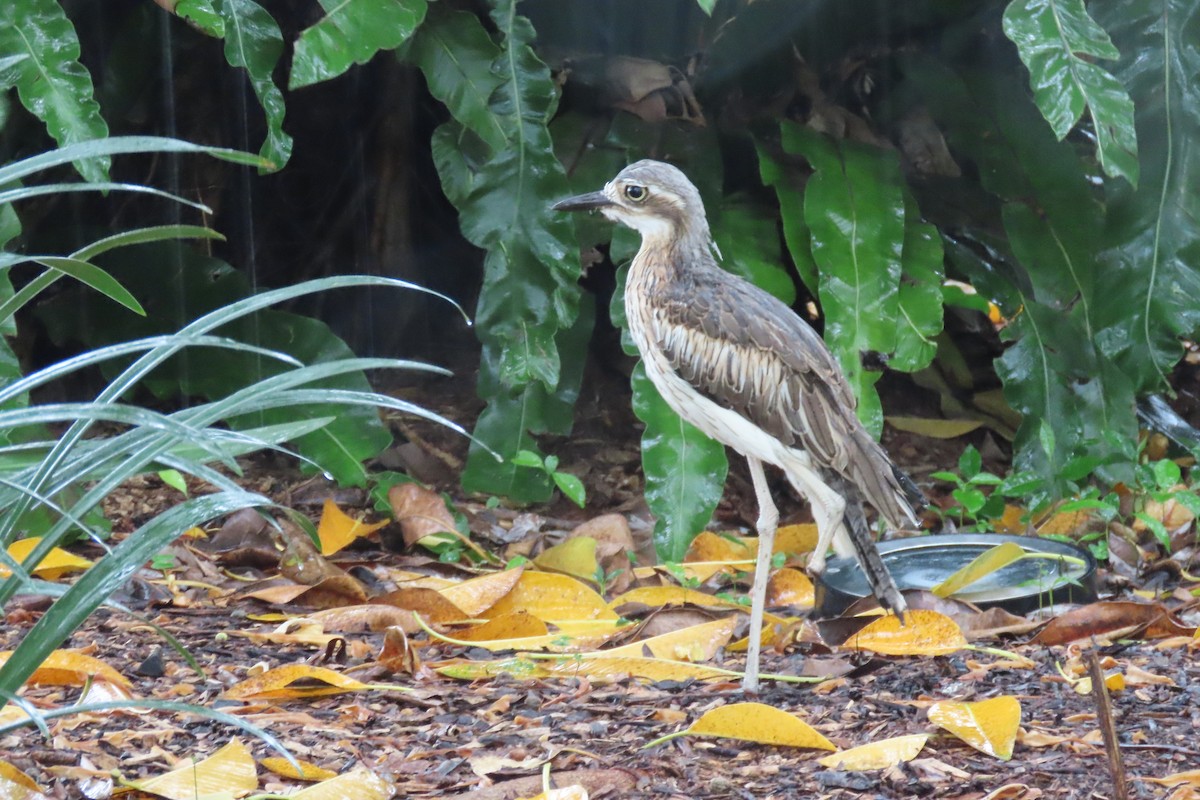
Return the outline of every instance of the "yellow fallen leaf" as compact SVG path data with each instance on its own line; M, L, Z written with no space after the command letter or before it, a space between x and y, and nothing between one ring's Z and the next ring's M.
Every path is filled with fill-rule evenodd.
M693 539L684 557L684 563L699 562L723 562L723 563L752 561L755 556L755 549L744 538L714 533L710 531L703 531Z
M263 700L308 698L374 689L386 688L401 691L410 691L402 687L373 684L369 685L329 669L305 664L292 664L273 669L243 681L229 688L224 694L226 698L244 700Z
M1019 545L1013 542L1006 542L986 550L969 563L952 574L930 590L935 596L943 598L953 594L1012 563L1025 555L1025 550Z
M1153 783L1169 787L1184 785L1200 788L1200 769L1196 769L1167 775L1161 778L1136 778L1136 780Z
M644 640L633 642L622 647L604 651L607 657L633 656L640 657L647 653L656 658L681 661L697 662L710 660L715 657L718 650L729 643L735 626L735 618L730 617L687 627Z
M395 789L383 778L365 767L359 766L349 772L305 788L289 796L290 800L344 800L349 797L358 800L388 800L395 796Z
M73 650L53 650L26 681L31 684L79 686L90 680L103 681L127 688L133 686L129 680L103 661ZM13 651L0 652L0 665L6 663Z
M635 603L656 607L690 604L706 607L732 608L748 612L750 608L731 601L721 599L709 594L696 590L678 586L652 586L633 589L621 595L610 602L608 607L615 609L629 603Z
M358 538L365 536L389 524L390 519L374 523L365 523L348 515L340 509L332 499L326 499L318 526L318 538L320 542L322 555L330 555L339 551Z
M902 625L898 617L890 614L879 618L870 623L844 643L843 647L856 650L865 650L886 655L946 655L967 647L968 643L957 624L945 615L927 609L912 609L905 613L905 621Z
M683 662L641 657L610 657L600 652L592 654L578 654L550 659L520 655L506 660L476 661L462 659L443 662L432 666L440 674L460 680L479 680L505 674L524 680L554 677L586 678L593 682L605 682L632 677L652 681L675 680L728 681L740 675L732 671Z
M129 782L133 787L152 794L172 800L193 800L212 796L227 797L238 797L255 790L258 785L256 766L250 752L238 739L234 739L211 756L195 764L187 764L161 775L143 780Z
M0 759L0 796L6 800L17 800L38 793L45 794L45 790L40 787L36 782L18 768L6 761ZM3 786L3 782L7 782L13 785L11 789Z
M711 736L773 745L820 749L833 751L837 749L829 740L797 716L765 704L749 702L743 702L719 707L706 712L687 729L647 744L646 747L683 735Z
M301 759L295 759L301 769L300 773L287 759L280 757L269 757L259 760L260 764L271 772L286 778L311 782L326 780L336 777L337 773Z
M439 593L471 618L481 617L516 586L524 571L521 566L511 569L489 572L470 579L438 588Z
M462 641L479 642L547 636L550 632L545 622L526 612L519 611L514 613L496 616L485 622L454 631L452 637Z
M489 609L488 616L492 617L523 611L547 622L578 619L616 619L617 616L594 590L574 578L563 575L525 570L511 591Z
M67 572L87 570L94 563L56 547L51 550L31 572L31 574L51 581L56 580ZM22 563L41 541L41 537L32 537L13 542L7 549L8 554L18 563ZM7 577L11 574L8 568L0 564L0 578Z
M944 439L953 439L975 430L983 425L980 420L956 419L941 419L904 416L886 416L885 421L890 425L898 430L929 438Z
M931 722L951 733L977 750L1006 761L1011 758L1022 712L1019 701L1010 695L976 702L943 701L935 703L928 709L928 716Z
M782 568L772 573L768 581L766 606L771 607L788 606L812 607L815 602L815 587L807 575L799 570L791 568Z
M534 563L540 568L569 575L591 582L595 582L598 569L597 552L597 543L595 539L585 536L579 536L570 538L544 551L534 559Z
M589 795L585 787L575 783L574 785L558 788L549 789L537 795L530 798L526 798L523 800L589 800Z
M817 527L813 522L781 526L777 529L772 549L774 553L797 554L810 552L815 549L818 537ZM757 547L754 551L757 555Z
M929 739L929 734L916 734L891 738L871 743L818 758L818 763L828 768L850 771L872 770L889 768L916 758Z

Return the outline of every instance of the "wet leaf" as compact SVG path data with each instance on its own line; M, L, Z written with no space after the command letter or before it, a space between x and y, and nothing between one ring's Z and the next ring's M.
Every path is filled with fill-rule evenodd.
M234 685L225 692L225 698L248 701L253 700L280 700L309 698L361 691L380 687L366 684L342 674L326 668L303 664L292 664L273 669ZM400 687L385 687L399 691L408 691Z
M957 624L948 617L937 612L923 609L911 609L906 613L903 625L895 615L886 615L875 620L862 629L841 646L857 650L867 650L886 655L948 655L969 646Z
M387 2L372 0L321 0L327 15L301 32L295 44L289 86L293 90L341 75L354 63L365 64L380 50L391 50L400 46L423 21L426 11L426 0L398 0Z
M489 611L490 616L496 616L524 611L544 621L552 622L561 620L600 619L615 620L617 616L594 590L575 579L568 576L525 570L511 592L495 604Z
M32 684L72 686L82 686L90 680L103 681L127 688L132 686L132 682L103 661L74 650L53 650L42 662L26 682ZM0 665L4 664L13 654L12 650L0 653Z
M371 602L389 605L415 612L432 623L437 624L462 621L471 617L439 592L431 589L405 589L396 590L375 598Z
M610 608L617 609L627 604L635 603L655 607L691 604L709 608L734 608L748 612L748 607L695 590L677 586L654 586L636 588L617 597L608 604Z
M252 791L258 787L257 770L250 752L238 739L234 739L211 756L197 763L184 765L162 775L139 781L130 781L131 785L143 791L172 800L194 800L207 797L236 797Z
M523 573L523 567L486 573L470 579L442 587L438 589L441 594L469 617L476 618L481 617L501 599L512 591L519 581Z
M368 524L351 517L341 510L332 499L326 499L318 526L318 537L322 554L327 556L337 552L351 543L356 539L370 534L389 524L388 520Z
M719 650L727 645L732 637L736 620L730 617L681 629L604 651L607 657L639 656L649 655L655 658L693 662L709 661L714 658Z
M301 790L288 796L293 800L344 800L351 797L355 800L388 800L395 796L395 790L386 780L365 767L360 766L346 773Z
M1025 556L1025 550L1019 545L1013 542L1006 542L986 550L966 565L949 576L939 584L930 589L931 593L940 598L947 597L1014 562Z
M1056 617L1034 637L1033 642L1044 645L1059 645L1093 637L1101 637L1108 640L1139 637L1148 639L1163 638L1171 636L1193 636L1199 629L1185 626L1176 621L1165 607L1157 603L1142 603L1130 601L1100 601L1077 608Z
M782 568L772 573L768 581L766 607L790 606L813 607L815 600L815 589L812 582L807 575L799 570L791 568Z
M1003 696L987 700L975 702L942 701L932 705L928 711L930 721L951 733L979 751L1006 761L1011 758L1022 712L1019 701L1015 697Z
M692 735L709 736L774 745L829 750L833 751L837 749L830 741L798 717L769 705L747 702L722 706L708 711L692 724L689 728L677 735Z
M394 517L401 526L405 545L410 547L428 537L438 537L443 540L448 532L457 537L455 520L441 495L414 483L403 483L392 486L388 491L388 499Z
M51 550L33 570L26 569L30 574L50 580L57 580L67 572L87 570L94 563L56 547ZM18 563L22 563L41 541L41 537L31 537L14 541L7 549L10 556ZM5 565L0 564L0 579L11 574Z
M891 738L871 743L818 758L816 762L828 768L852 771L884 769L915 759L929 739L929 734L916 734Z
M885 421L895 429L930 438L941 439L955 439L977 429L983 425L980 420L927 418L896 416L886 416Z
M279 757L268 757L260 760L259 764L273 773L287 778L311 782L325 780L336 777L337 773L323 768L302 759L295 759L302 769L299 773L287 759Z
M544 551L534 559L534 563L543 569L566 574L588 581L594 581L599 566L596 555L597 551L597 541L589 537L572 537Z

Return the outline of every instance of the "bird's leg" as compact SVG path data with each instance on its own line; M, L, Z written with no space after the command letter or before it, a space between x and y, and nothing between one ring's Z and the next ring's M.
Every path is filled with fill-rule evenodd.
M778 519L778 511L773 501L761 461L752 457L747 458L755 490L759 511L757 522L758 536L758 552L751 593L752 603L746 665L742 688L746 692L755 693L758 689L758 678L765 598L773 552L773 545Z
M818 541L808 563L808 571L815 575L823 573L829 548L832 543L840 553L843 549L841 542L850 540L843 528L846 500L831 488L814 472L806 466L798 463L789 463L785 468L785 473L794 489L809 502L818 532Z

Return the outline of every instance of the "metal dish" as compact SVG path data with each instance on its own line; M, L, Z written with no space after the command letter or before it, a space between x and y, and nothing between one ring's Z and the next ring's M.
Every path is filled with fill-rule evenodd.
M1068 556L1081 560L1083 565L1052 559L1024 559L1014 562L966 587L953 597L984 608L999 607L1015 614L1021 614L1060 603L1088 603L1097 597L1096 561L1087 550L1060 541L1036 537L999 534L951 534L924 536L880 542L877 548L901 590L932 588L992 547L1007 542L1014 542L1028 552ZM838 615L854 602L871 593L855 558L836 557L828 559L826 571L815 582L815 614L819 619Z

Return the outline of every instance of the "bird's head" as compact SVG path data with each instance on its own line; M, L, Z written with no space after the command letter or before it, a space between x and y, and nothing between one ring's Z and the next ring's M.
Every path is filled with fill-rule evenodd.
M554 204L551 209L559 211L598 210L606 217L636 230L648 241L676 242L694 237L707 244L710 237L700 193L682 171L667 163L650 160L642 160L626 167L599 191L564 199Z

